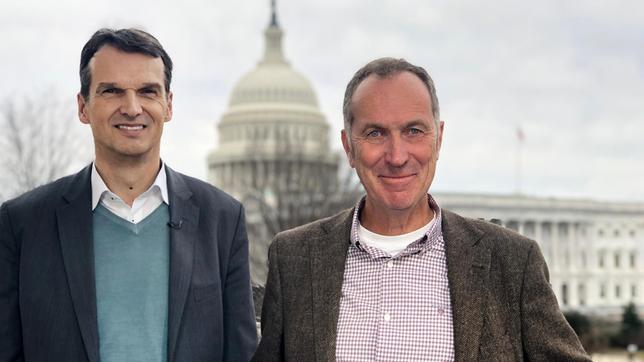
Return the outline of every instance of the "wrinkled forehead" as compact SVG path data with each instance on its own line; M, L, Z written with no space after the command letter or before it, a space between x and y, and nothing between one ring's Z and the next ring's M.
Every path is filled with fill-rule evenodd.
M402 71L393 74L385 75L372 74L365 78L357 87L351 99L352 106L370 99L376 99L380 101L386 101L393 98L408 98L424 102L429 105L431 110L432 103L429 91L421 79L413 73L406 71Z
M111 46L107 45L100 48L94 55L89 63L89 68L91 73L92 85L103 83L112 83L117 84L123 87L134 87L143 83L163 85L165 80L163 60L159 57L155 57L140 53L125 52Z

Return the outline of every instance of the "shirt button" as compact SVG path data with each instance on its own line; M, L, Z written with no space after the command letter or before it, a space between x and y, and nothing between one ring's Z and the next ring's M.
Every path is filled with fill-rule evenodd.
M394 266L394 262L391 260L387 262L387 267L392 268Z
M443 308L439 308L438 310L438 314L441 315L443 315L445 311Z
M389 313L385 313L384 316L384 321L387 322L391 320L391 317Z

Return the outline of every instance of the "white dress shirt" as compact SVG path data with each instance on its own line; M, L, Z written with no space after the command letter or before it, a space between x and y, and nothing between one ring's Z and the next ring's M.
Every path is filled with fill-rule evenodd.
M99 174L94 163L92 167L91 181L92 195L92 211L96 208L99 202L106 208L117 216L136 224L144 219L157 209L159 205L164 202L169 205L166 173L165 168L165 164L162 163L161 167L153 184L144 192L135 199L131 207L109 189Z

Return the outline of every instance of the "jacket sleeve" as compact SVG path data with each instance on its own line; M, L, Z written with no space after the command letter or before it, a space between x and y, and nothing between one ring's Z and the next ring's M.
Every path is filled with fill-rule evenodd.
M269 267L262 309L261 324L262 335L259 346L253 358L253 362L284 361L282 313L283 309L279 267L278 244L274 239L269 248L268 262Z
M560 310L555 296L548 281L548 270L544 259L537 244L533 240L531 244L523 276L523 284L521 294L521 324L524 354L527 361L591 361L575 333L569 325Z
M250 281L249 260L249 247L245 224L244 212L243 207L240 207L236 228L232 244L225 285L223 293L224 297L224 361L249 361L257 345L257 330L255 322L254 311Z
M13 232L7 204L3 204L0 208L0 361L24 361L22 346L22 331L20 317L18 300L19 280L19 252L16 239Z

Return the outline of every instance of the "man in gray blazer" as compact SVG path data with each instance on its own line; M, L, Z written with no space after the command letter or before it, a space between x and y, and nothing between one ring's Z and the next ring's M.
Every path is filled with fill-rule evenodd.
M0 209L0 361L248 361L257 345L248 263L248 248L243 209L237 201L212 186L174 171L160 161L160 144L163 125L172 117L172 94L170 90L172 63L167 53L152 35L136 29L101 29L95 33L82 49L80 70L81 90L77 97L79 119L91 127L95 145L95 162L78 173L36 189L3 204Z
M403 60L385 58L372 61L357 72L347 86L344 102L345 126L341 136L350 165L355 168L367 195L352 209L326 219L278 234L269 249L269 270L262 312L262 338L253 361L590 361L577 337L562 315L549 285L547 267L536 243L513 232L487 222L467 219L441 208L428 193L434 175L442 141L444 125L440 118L435 86L426 71Z

